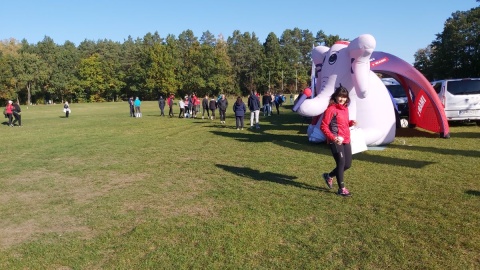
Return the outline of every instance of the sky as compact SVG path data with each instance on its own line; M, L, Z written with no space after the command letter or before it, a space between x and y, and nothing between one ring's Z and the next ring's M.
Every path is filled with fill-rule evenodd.
M14 38L19 41L25 39L31 44L35 44L48 36L57 44L61 45L68 40L78 46L84 40L96 41L105 39L123 43L130 36L134 39L143 37L148 33L158 32L161 38L171 34L177 37L184 31L191 30L198 39L207 30L217 37L221 34L226 40L235 31L255 33L262 45L269 33L273 32L280 38L284 30L297 28L310 31L315 36L320 29L327 35L337 35L351 40L362 34L370 34L375 37L377 45L375 50L390 53L413 65L416 50L427 47L443 29L445 21L456 11L467 11L480 5L476 0L409 0L395 1L377 0L321 1L263 0L137 0L133 1L123 0L11 0L0 3L0 41Z

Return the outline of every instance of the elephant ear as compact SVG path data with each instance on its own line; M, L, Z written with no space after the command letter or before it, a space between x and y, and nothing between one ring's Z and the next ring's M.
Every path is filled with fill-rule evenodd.
M376 41L373 36L368 34L364 34L355 39L349 44L348 48L351 59L352 82L355 88L356 93L359 98L363 98L367 96L367 92L369 87L370 59L370 58L376 46Z
M316 76L321 71L324 60L330 49L329 47L323 46L318 46L314 48L313 47L311 55L313 63L315 64L316 74L317 72Z

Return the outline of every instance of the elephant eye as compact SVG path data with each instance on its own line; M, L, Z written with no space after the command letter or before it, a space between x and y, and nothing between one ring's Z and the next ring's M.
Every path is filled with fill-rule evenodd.
M329 58L329 64L332 65L336 62L337 58L337 54L332 54Z

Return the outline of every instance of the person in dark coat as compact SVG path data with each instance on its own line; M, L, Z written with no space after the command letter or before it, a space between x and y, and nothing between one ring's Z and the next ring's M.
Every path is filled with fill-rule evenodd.
M204 119L204 115L206 111L207 113L208 118L210 118L209 107L209 102L208 95L205 95L205 96L202 101L202 119Z
M165 116L164 114L165 102L166 104L165 100L162 95L161 95L158 101L159 107L161 112L161 116Z
M15 119L14 120L12 124L14 126L17 121L20 128L22 126L21 117L21 109L18 101L16 101L13 105L13 112L12 112Z
M220 117L221 123L225 124L226 112L228 105L228 100L226 99L224 94L222 94L220 99L217 102L217 106L219 110Z
M215 119L215 111L217 108L217 102L214 97L212 97L209 103L209 108L211 112L211 118L212 120Z
M244 124L244 117L246 112L246 108L245 104L240 96L239 96L233 106L233 110L235 114L236 120L236 129L239 130L243 130Z
M135 117L134 104L134 102L133 97L130 97L128 101L130 110L130 117Z

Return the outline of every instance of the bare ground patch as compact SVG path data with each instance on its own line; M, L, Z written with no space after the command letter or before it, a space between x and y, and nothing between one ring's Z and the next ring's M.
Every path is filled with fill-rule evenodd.
M73 213L73 208L90 202L96 198L103 196L115 190L125 188L146 177L146 174L136 174L128 175L109 172L102 176L95 175L84 177L67 176L45 170L40 170L10 177L2 181L3 189L0 193L0 208L4 217L0 222L0 248L5 248L31 240L37 235L48 233L56 233L60 234L71 233L79 233L87 239L97 233L86 225L80 213Z
M0 193L0 209L6 218L0 220L0 249L6 248L33 240L39 236L50 233L61 235L72 233L83 239L89 239L99 234L102 228L93 228L86 225L85 215L90 214L77 209L90 204L96 205L95 199L118 192L143 192L142 196L134 199L122 199L119 211L125 214L133 211L137 216L135 220L130 223L120 225L124 228L120 234L144 222L143 211L158 213L154 217L163 220L178 216L189 216L207 219L215 216L220 206L213 198L198 198L206 191L212 188L208 181L197 178L187 179L189 175L179 172L174 179L160 182L160 191L151 191L147 188L143 189L142 184L132 187L136 183L144 180L150 176L146 173L122 174L110 171L79 177L52 172L45 170L39 170L20 175L14 176L1 182L5 188ZM109 226L109 220L105 220L105 226Z

